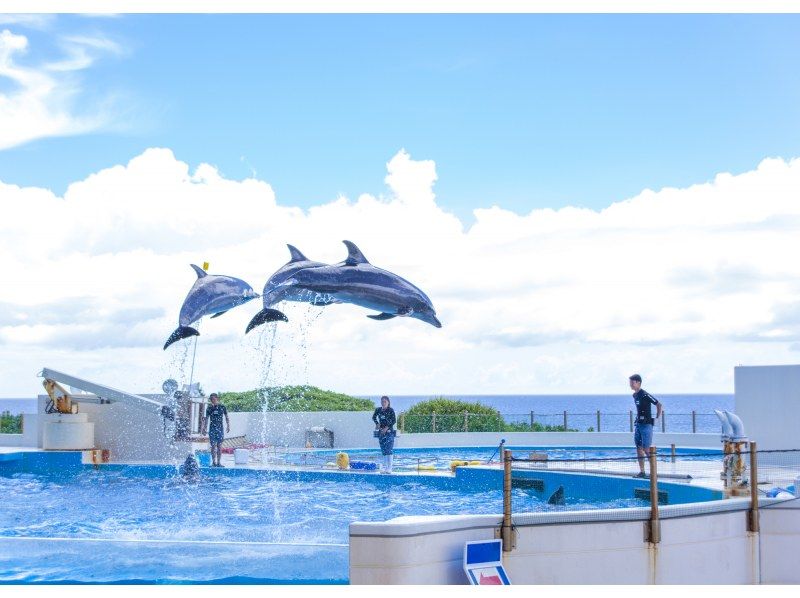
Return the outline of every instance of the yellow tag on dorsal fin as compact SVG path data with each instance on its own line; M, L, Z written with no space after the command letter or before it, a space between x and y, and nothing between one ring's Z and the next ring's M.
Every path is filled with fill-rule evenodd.
M203 267L202 265L203 270L207 272L209 268L209 262L203 262Z

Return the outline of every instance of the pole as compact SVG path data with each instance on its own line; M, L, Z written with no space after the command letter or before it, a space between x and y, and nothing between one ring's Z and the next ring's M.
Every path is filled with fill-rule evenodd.
M432 413L432 432L435 433L436 431L436 414L434 410Z
M511 465L511 451L504 448L503 453L504 474L503 481L503 521L501 529L501 535L503 551L509 553L512 549L512 516L511 493L512 480Z
M674 463L675 463L676 459L676 446L675 444L671 444L671 462Z
M194 346L191 367L190 371L189 386L189 391L191 394L191 387L193 380L193 375L195 363L195 359L198 339L198 336L194 336Z
M662 416L661 420L662 428L662 432L663 434L666 430L665 422L666 420L666 414L664 410L662 410Z
M530 414L530 426L532 432L534 429L534 424L535 420L534 411L531 411Z
M600 410L597 410L596 418L597 420L597 432L600 432L601 430L601 415Z
M465 411L464 414L464 431L467 432L468 432L468 418L469 414L468 411Z
M649 457L650 463L650 492L651 514L649 525L649 534L648 541L655 544L660 542L661 537L658 504L657 469L657 451L656 447L650 447L650 453Z
M566 409L563 413L563 419L564 431L567 431L567 425L568 421L567 416L567 412Z
M750 485L751 507L748 520L748 531L755 532L760 532L760 526L758 504L758 488L757 465L757 451L756 442L750 442Z
M633 432L633 412L631 411L629 411L629 424L630 432Z

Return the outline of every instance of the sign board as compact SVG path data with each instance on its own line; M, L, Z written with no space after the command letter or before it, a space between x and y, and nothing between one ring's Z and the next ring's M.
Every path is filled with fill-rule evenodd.
M471 585L511 585L502 563L502 540L497 539L493 540L466 542L464 549L464 569Z

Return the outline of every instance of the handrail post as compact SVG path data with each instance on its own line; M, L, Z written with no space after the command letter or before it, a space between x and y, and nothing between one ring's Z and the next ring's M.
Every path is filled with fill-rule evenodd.
M654 544L659 543L661 539L661 534L658 505L657 468L657 449L653 445L650 449L649 459L650 463L650 493L651 513L646 532L647 537L646 540Z
M436 412L434 411L432 411L432 433L435 433L436 431Z
M757 465L757 447L756 442L750 442L750 484L751 506L748 519L748 531L753 532L760 532L760 526L758 504L758 488Z
M674 463L675 463L676 459L676 446L675 444L671 444L671 462Z
M534 429L534 422L535 420L534 411L530 411L530 427L532 432Z
M666 431L666 427L665 423L666 419L666 414L664 410L662 410L661 419L662 429L662 433L665 433Z
M405 413L401 413L400 416L400 428L401 434L405 432L404 426L405 422Z
M633 412L631 411L629 411L629 425L630 431L632 434L633 430Z
M597 432L600 432L601 430L601 415L600 410L597 410L596 419L597 417Z
M568 421L567 411L565 410L563 413L563 419L564 431L567 431L567 427Z
M464 414L464 431L467 432L469 431L468 426L468 421L469 415L468 411L465 411Z
M692 433L696 433L696 412L694 409L692 412Z
M511 451L504 448L503 453L504 476L503 477L503 521L501 529L501 535L503 551L508 552L512 551L513 545L512 512L511 496L512 482L512 473L511 469L512 459Z

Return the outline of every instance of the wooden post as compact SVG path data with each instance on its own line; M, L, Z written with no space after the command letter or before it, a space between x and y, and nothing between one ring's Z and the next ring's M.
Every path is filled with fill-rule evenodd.
M504 466L503 489L503 521L501 529L501 537L504 552L509 552L513 549L512 526L512 515L511 492L512 483L511 458L511 451L503 448L503 462Z
M534 411L531 411L530 414L530 426L532 432L534 430L534 426L535 420Z
M659 543L661 538L658 505L657 468L657 451L656 447L650 447L650 453L649 457L650 465L650 492L651 514L649 522L648 536L647 540L652 543Z
M597 420L597 429L596 427L597 432L600 432L601 430L601 415L600 410L597 410L596 418Z
M432 413L432 433L435 433L436 431L436 414L434 410Z
M751 507L748 519L748 531L753 532L760 532L760 526L758 504L758 488L757 465L757 453L756 442L750 442L750 485Z
M629 411L629 422L630 432L633 432L633 412L631 411Z
M468 411L465 411L464 414L464 431L467 432L468 432L468 419L469 415Z
M563 413L563 420L564 430L567 431L567 426L568 420L567 413L566 409Z
M694 409L692 412L692 433L696 433L696 412Z

